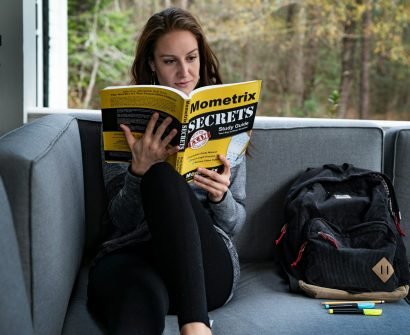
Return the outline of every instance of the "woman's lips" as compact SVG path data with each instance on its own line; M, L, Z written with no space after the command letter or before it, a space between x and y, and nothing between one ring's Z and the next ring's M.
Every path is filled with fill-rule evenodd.
M192 81L188 81L184 82L178 82L177 81L176 86L181 87L187 87L191 82Z

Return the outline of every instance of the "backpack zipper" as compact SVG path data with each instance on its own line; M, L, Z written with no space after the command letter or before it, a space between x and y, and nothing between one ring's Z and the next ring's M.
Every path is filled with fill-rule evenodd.
M339 244L335 238L329 234L325 233L320 231L319 233L318 231L318 235L325 240L330 242L336 249L339 249ZM298 255L295 261L291 263L291 267L295 267L299 263L302 258L304 252L308 241L305 241L301 246L299 249L298 254Z

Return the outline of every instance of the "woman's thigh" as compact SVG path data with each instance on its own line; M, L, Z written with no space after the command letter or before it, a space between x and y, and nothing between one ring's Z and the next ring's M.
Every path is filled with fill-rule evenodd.
M153 166L144 176L141 187L143 197L144 209L153 239L154 253L158 266L167 283L178 282L184 282L183 288L189 291L188 285L191 284L194 294L201 281L192 272L200 271L204 282L206 291L208 310L214 309L224 304L230 295L233 281L233 268L230 254L221 236L214 227L214 221L204 206L197 198L192 189L178 173L165 163L161 163ZM174 301L173 294L174 290L170 290L171 300ZM170 288L175 286L171 283Z

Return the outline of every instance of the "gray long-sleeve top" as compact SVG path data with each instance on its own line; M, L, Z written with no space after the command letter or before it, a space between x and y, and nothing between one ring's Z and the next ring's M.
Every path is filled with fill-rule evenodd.
M99 256L101 256L111 251L143 241L149 240L151 238L147 224L145 220L142 204L140 188L141 178L130 173L128 169L129 164L116 164L104 163L104 180L109 200L109 205L108 212L111 222L114 227L112 238L103 244ZM207 192L199 188L193 183L190 184L195 194L204 206L213 219L215 228L222 236L229 250L233 264L234 274L233 287L230 298L239 278L239 262L237 253L231 239L244 223L246 218L246 213L244 203L246 195L245 189L246 173L246 159L244 154L235 162L231 162L231 183L227 192L222 201L218 203L214 203L208 200Z

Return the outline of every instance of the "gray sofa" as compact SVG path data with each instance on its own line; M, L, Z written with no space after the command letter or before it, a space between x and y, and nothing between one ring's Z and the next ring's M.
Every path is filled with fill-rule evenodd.
M91 334L105 334L88 312L86 304L86 290L88 267L101 238L101 218L107 202L103 185L100 161L100 115L80 114L48 115L0 137L0 253L0 334ZM214 321L213 331L214 335L327 334L410 334L410 306L406 300L383 305L383 316L369 317L353 315L329 315L320 307L320 301L300 294L291 294L275 262L274 240L283 224L283 202L285 193L294 178L308 167L320 166L326 163L351 163L359 167L383 171L393 179L403 217L402 226L410 235L410 129L393 128L386 131L371 122L357 121L257 117L248 159L247 194L247 222L235 239L242 264L242 276L232 302L209 314ZM178 334L176 317L168 316L165 334ZM406 245L410 254L410 237L405 237Z

